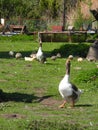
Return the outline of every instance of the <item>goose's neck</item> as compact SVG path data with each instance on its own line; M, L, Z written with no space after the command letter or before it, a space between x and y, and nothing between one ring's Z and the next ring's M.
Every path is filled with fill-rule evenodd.
M42 49L42 42L40 42L39 45Z
M71 65L69 58L66 62L66 75L70 75L70 63Z
M42 50L42 47L40 46L39 45L39 49Z
M39 50L42 50L42 44L40 42L39 46Z

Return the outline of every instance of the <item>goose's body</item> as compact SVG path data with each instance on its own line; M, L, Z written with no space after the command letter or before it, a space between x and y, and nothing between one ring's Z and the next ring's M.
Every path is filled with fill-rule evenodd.
M36 57L36 59L40 62L44 63L46 60L46 58L42 50L42 44L41 42L37 52Z
M40 46L36 55L37 60L41 61L43 58L42 46L41 48Z
M63 99L64 98L67 102L71 102L73 100L69 97L72 97L76 103L76 101L77 101L81 93L81 90L76 87L76 86L69 82L69 75L65 75L61 82L60 81L59 87L59 91Z
M59 85L59 92L62 97L63 99L64 97L64 102L61 106L60 104L60 107L64 107L65 103L68 102L72 103L72 108L77 100L78 100L81 93L81 90L76 87L76 86L69 82L71 81L69 81L70 75L70 60L67 60L66 65L66 73L64 77L61 81Z

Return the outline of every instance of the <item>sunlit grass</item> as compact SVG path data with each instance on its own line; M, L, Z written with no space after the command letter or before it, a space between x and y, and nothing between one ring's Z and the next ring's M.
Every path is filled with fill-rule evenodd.
M97 96L98 90L97 92L98 86L98 67L97 69L98 62L88 62L85 58L83 62L77 62L77 56L72 60L71 65L71 81L84 91L74 109L70 109L68 104L64 109L59 109L58 107L63 100L60 95L58 91L58 86L60 81L63 77L65 73L65 63L68 53L66 47L68 47L68 43L43 43L43 50L47 56L47 64L41 64L37 61L29 62L24 61L24 56L29 56L33 51L37 51L38 47L38 41L31 38L25 38L18 40L14 38L11 40L5 39L0 41L0 89L2 89L3 93L1 91L0 96L3 100L0 104L0 129L5 130L26 130L30 129L34 130L34 127L36 127L36 123L42 130L45 126L47 129L58 130L65 128L71 130L74 128L77 130L83 129L84 130L96 130L98 126L98 105ZM22 52L23 58L21 59L10 58L8 54L10 50L17 52ZM52 61L50 58L51 55L61 51L61 49L65 49L65 56L63 50L62 57L55 60L57 61ZM73 50L71 47L75 46L73 45L81 46L77 44L69 44L70 54L73 54ZM82 46L85 48L86 44ZM42 122L45 125L41 125ZM56 127L55 121L57 125ZM75 49L74 52L75 54ZM11 115L9 116L6 115Z

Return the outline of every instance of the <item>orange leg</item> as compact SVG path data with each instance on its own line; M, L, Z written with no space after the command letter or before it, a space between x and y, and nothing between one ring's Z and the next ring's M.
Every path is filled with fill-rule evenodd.
M66 101L64 101L63 104L60 105L59 108L64 108L64 107L66 103Z

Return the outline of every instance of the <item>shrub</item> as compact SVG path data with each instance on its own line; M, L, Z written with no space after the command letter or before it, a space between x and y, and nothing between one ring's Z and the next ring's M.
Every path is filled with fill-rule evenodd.
M56 49L52 51L53 54L57 54L58 52L61 53L61 54L63 57L68 57L71 53L73 56L81 56L81 57L86 57L87 54L89 49L89 45L86 44L70 44L71 43L62 46L59 49ZM69 45L70 44L70 45Z

